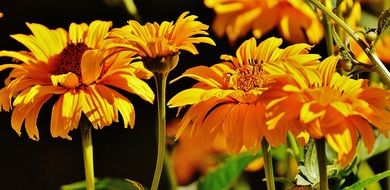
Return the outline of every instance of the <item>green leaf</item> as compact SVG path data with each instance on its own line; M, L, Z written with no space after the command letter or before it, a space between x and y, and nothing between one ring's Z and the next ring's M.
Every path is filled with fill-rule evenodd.
M95 189L98 190L144 190L144 189L141 184L135 181L125 179L127 180L109 178L106 178L102 179L96 179L95 185ZM81 182L77 182L70 184L61 186L61 190L85 190L86 186L85 181L79 181Z
M304 162L303 166L299 166L298 168L300 171L300 176L297 181L297 185L308 185L307 181L310 184L315 184L318 182L319 178L319 174L317 156L314 140L310 140L308 144L305 147L305 153ZM306 179L303 182L302 179Z
M369 185L378 181L385 178L390 176L390 170L387 170L387 171L380 173L376 175L370 177L364 180L361 180L354 184L348 187L344 188L344 190L359 190L363 189Z
M357 175L359 179L359 180L363 180L375 175L374 171L372 169L368 163L364 161L365 162L360 163L358 168ZM366 190L381 190L380 184L378 182L374 182L366 187Z
M381 134L376 137L374 147L371 153L368 153L366 148L362 142L360 141L359 141L357 149L357 155L360 161L363 161L368 159L372 157L385 151L390 149L390 138L387 138L383 135Z
M260 156L260 154L256 155L249 153L244 153L236 156L232 156L226 159L226 161L217 168L209 173L200 180L198 184L198 189L213 189L224 190L230 188L239 177L247 165L252 161Z

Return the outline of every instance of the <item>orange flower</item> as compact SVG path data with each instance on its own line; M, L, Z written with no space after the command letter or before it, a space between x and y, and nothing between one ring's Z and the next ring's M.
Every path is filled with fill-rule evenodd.
M274 28L277 27L282 36L290 42L302 42L317 43L323 38L323 32L321 23L317 18L312 9L302 0L276 0L272 1L258 0L204 0L207 7L215 9L216 17L213 24L213 28L218 36L222 36L226 34L230 41L230 42L234 42L241 37L243 37L250 31L252 31L255 37L259 38Z
M136 21L130 20L127 25L121 28L113 29L110 33L110 37L119 43L113 46L125 48L135 52L143 58L160 58L166 56L170 56L179 52L179 50L185 50L195 54L199 54L194 44L199 43L206 43L215 45L212 39L204 36L209 34L206 31L208 26L200 22L194 20L198 17L194 15L187 16L190 12L184 12L178 18L175 23L165 21L160 24L156 23L146 23L145 25L141 25Z
M72 23L69 28L69 33L61 28L51 30L40 24L26 24L34 34L30 35L18 34L10 36L27 47L30 51L0 51L0 56L10 57L19 60L22 64L8 64L0 65L0 71L9 68L13 69L6 80L6 86L0 90L0 108L9 111L14 107L11 120L12 128L20 135L23 122L25 123L26 130L30 138L38 141L39 137L36 123L39 112L43 104L55 95L60 95L52 109L51 120L51 133L53 137L72 138L67 134L71 130L77 128L82 113L84 113L95 128L100 128L110 125L114 121L118 122L118 110L122 116L125 126L133 127L135 116L134 107L128 99L111 87L115 87L138 95L148 102L153 102L154 94L147 84L138 78L151 78L151 73L144 69L141 62L131 64L131 55L123 53L117 53L101 50L106 43L105 39L112 22L94 21L89 25Z
M390 64L390 53L389 55L390 49L390 35L386 35L381 39L379 39L375 45L375 51L382 62L386 64ZM371 62L367 56L361 48L355 41L351 41L351 49L358 61L365 63L370 63L371 65ZM363 37L362 34L361 37Z
M174 96L168 103L168 107L182 107L187 105L191 105L181 121L180 126L181 127L176 136L178 138L188 126L191 128L191 134L200 135L204 140L205 144L209 144L214 141L215 135L220 132L225 136L228 149L233 152L238 152L243 148L254 151L259 149L259 144L264 136L273 147L285 143L286 129L280 128L269 130L265 124L265 109L263 101L264 98L263 93L273 86L273 77L287 74L296 75L302 75L309 77L308 73L314 73L310 71L316 68L317 60L320 56L312 54L307 54L307 49L311 47L306 44L298 44L282 49L278 48L282 44L282 39L270 38L257 45L255 38L251 38L243 43L238 49L235 56L222 55L221 57L225 62L213 65L212 67L200 66L189 69L175 81L183 77L190 77L200 82L191 88L183 91Z
M362 79L356 80L343 76L335 72L338 57L329 57L322 62L319 68L320 76L320 80L312 80L307 85L302 83L297 77L293 78L294 84L290 81L289 84L284 85L278 90L270 91L268 95L274 98L266 107L273 115L268 122L271 128L275 128L287 126L294 135L301 139L308 138L309 135L316 139L325 138L330 146L338 153L338 162L343 166L347 165L355 156L358 135L359 133L368 150L371 151L375 140L374 133L370 123L385 133L390 129L390 113L388 110L390 106L390 93L380 88L368 87L366 81ZM285 82L286 79L279 79Z

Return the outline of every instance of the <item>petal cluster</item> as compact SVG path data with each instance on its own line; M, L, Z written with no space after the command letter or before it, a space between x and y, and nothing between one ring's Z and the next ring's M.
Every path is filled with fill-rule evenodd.
M168 107L182 107L187 105L191 105L185 114L180 124L181 127L177 134L178 138L188 126L192 130L190 134L204 136L206 144L214 141L215 135L220 132L224 134L229 150L233 152L238 152L243 148L251 150L257 150L263 137L273 146L277 146L285 142L286 128L280 128L269 129L266 125L266 120L265 101L267 98L263 93L272 89L275 83L274 78L286 75L298 75L304 77L306 81L311 77L309 73L313 73L318 66L318 60L319 56L315 54L308 54L308 50L311 46L304 44L298 44L290 46L284 49L278 48L282 44L282 40L277 38L270 38L257 45L256 39L252 38L243 43L238 49L235 56L223 55L221 57L224 62L216 64L210 67L203 66L199 66L189 69L174 81L184 77L189 77L200 81L191 88L184 90L173 97L168 103Z
M335 72L336 66L338 61L337 57L332 56L321 62L319 69L320 77L320 81L309 81L307 87L301 86L298 78L291 78L291 82L281 81L282 88L276 89L269 94L274 98L266 107L272 114L269 124L271 128L276 128L288 126L290 131L304 144L309 136L316 139L325 138L328 143L338 154L338 162L342 165L347 165L355 156L358 137L360 136L365 144L369 152L372 150L375 138L373 129L371 124L386 134L390 128L390 114L389 110L390 102L390 92L379 88L368 87L367 81L360 79L356 80L339 74Z
M259 38L276 27L284 38L292 42L302 42L317 43L323 38L323 31L321 23L317 18L312 9L302 0L276 0L272 1L256 0L204 0L204 4L210 8L213 8L216 13L216 17L213 24L213 28L218 36L222 36L226 34L230 41L234 42L241 37L244 37L248 32L252 31L253 35Z
M111 30L109 37L117 43L111 46L120 47L136 52L136 54L144 58L146 57L151 58L159 58L171 55L176 54L181 50L185 50L194 54L199 54L194 44L205 43L215 45L214 41L207 36L207 32L208 26L199 21L196 21L197 16L193 15L187 15L190 13L184 11L174 23L165 21L160 24L156 23L147 23L143 26L138 21L130 20L126 26Z
M71 138L68 134L71 130L77 128L82 114L86 116L95 128L100 128L111 125L113 121L117 122L121 113L125 126L134 127L135 112L132 103L115 89L113 87L138 95L145 100L152 103L154 99L154 94L147 84L140 79L151 78L151 73L144 68L141 62L133 62L132 54L110 50L104 48L108 42L106 38L112 23L103 21L94 21L90 24L80 24L72 23L69 27L69 32L61 28L53 30L39 24L27 24L31 31L32 35L18 34L10 36L27 47L28 51L0 51L0 56L13 58L21 62L20 64L8 64L0 65L0 70L13 68L5 82L5 87L0 90L0 109L7 111L13 110L11 121L12 128L20 135L23 122L30 138L38 140L39 136L36 124L39 112L44 103L53 97L58 97L52 109L51 116L51 133L53 137Z

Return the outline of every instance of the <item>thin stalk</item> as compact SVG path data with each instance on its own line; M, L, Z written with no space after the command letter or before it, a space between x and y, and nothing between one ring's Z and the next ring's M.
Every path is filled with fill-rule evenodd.
M377 55L373 52L371 52L370 47L361 39L360 38L356 32L354 31L343 21L319 2L316 0L309 0L314 6L318 8L332 19L342 28L346 31L351 38L357 42L359 46L363 49L365 53L371 61L375 66L376 72L385 80L386 84L390 84L390 72L386 69L385 65L381 62Z
M269 145L265 138L263 139L261 143L261 147L263 154L264 164L265 174L267 186L267 190L275 190L275 185L274 174L273 170L272 157L269 151Z
M334 54L333 42L332 29L329 17L326 15L324 15L323 18L322 22L325 30L325 36L327 51L328 56L330 56ZM330 1L328 0L323 0L323 4L325 5L328 10L332 10L332 5Z
M151 189L153 190L157 190L161 175L164 163L164 162L166 143L166 99L165 95L166 91L166 84L168 73L165 73L155 72L154 75L157 91L157 95L158 115L157 138L158 148L156 165Z
M304 159L303 156L304 156L300 150L296 140L294 136L289 132L287 138L288 136L288 141L292 150L294 154L295 160L298 162Z
M174 171L172 165L172 161L171 156L167 150L165 153L165 159L164 161L165 167L164 167L166 171L169 182L170 188L170 190L177 190L177 184Z
M326 164L326 160L325 145L325 139L322 138L322 139L314 141L316 142L317 155L319 171L320 179L320 190L328 190L328 181Z
M86 189L89 190L94 190L95 188L94 176L93 155L93 147L92 142L91 127L88 121L84 118L82 118L80 123L80 127L82 143L83 156L84 162L84 166L86 182Z

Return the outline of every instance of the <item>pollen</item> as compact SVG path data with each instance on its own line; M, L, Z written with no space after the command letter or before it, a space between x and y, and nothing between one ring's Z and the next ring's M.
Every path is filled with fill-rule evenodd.
M66 74L70 72L74 73L75 74L79 77L80 80L81 76L81 67L80 69L82 55L83 55L85 51L89 49L84 43L69 43L62 51L62 52L52 59L52 67L51 74L53 75L57 75Z

